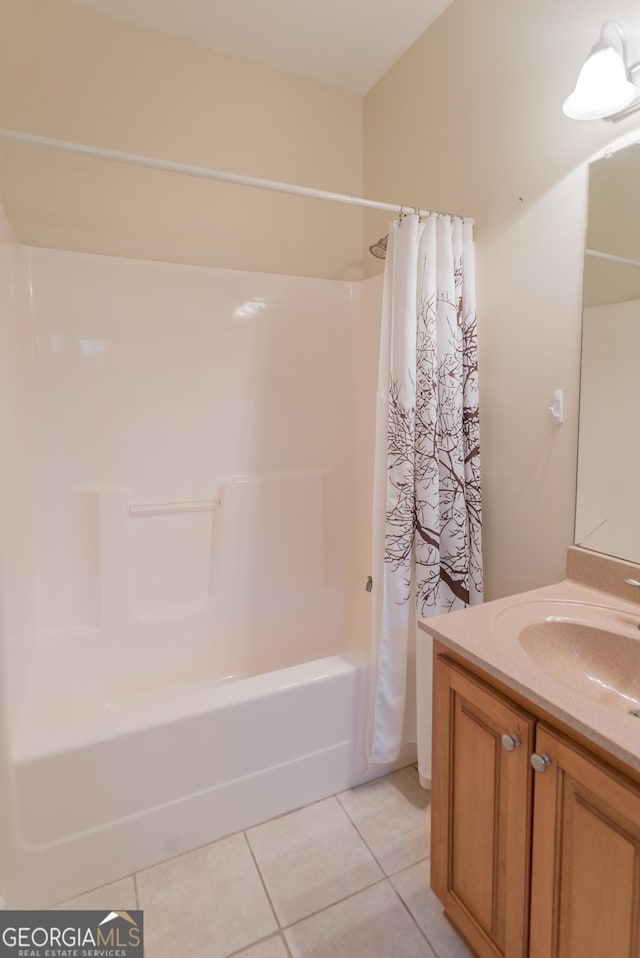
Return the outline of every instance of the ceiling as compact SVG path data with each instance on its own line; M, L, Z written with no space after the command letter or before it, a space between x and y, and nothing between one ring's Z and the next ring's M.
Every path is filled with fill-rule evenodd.
M79 4L110 16L172 35L196 41L220 53L249 60L277 69L307 77L362 94L372 87L453 0L225 0L76 0Z

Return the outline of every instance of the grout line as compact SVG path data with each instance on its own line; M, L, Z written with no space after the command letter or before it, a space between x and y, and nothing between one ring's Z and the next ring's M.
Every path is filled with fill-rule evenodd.
M393 872L387 872L360 830L358 826L341 800L339 795L355 791L359 788L363 788L384 780L394 774L393 772L388 775L362 786L358 786L354 789L346 790L346 792L336 794L335 796L341 807L368 850L387 878L391 877L411 867L427 860L431 857L431 834L429 844L429 853L425 856ZM414 766L409 765L404 768L409 768ZM401 769L395 771L401 771Z
M379 879L364 887L297 920L288 925L283 927L283 932L293 928L309 919L345 902L378 885L386 883L391 887L394 893L409 916L412 922L416 927L422 939L424 939L433 954L434 958L441 958L440 954L436 949L420 926L416 919L403 899L397 890L394 886L390 877L384 875ZM288 954L290 954L285 934L283 935ZM407 866L403 871L414 866ZM420 861L424 862L429 859L423 859Z
M403 866L395 871L390 873L388 877L395 877L401 874L418 865L420 865L430 861L431 857L431 851L429 854L408 864Z
M235 951L224 956L224 958L236 958L255 946L262 944L275 938L283 939L282 932L280 931L270 933L270 934L250 943ZM289 953L287 948L287 953ZM286 949L286 942L285 947Z
M135 878L135 873L128 874L85 890L71 897L56 901L42 910L48 911L57 909L61 905L79 898L83 898L84 896L101 890L111 885L121 881L125 881L129 878L133 878L134 884L136 903L136 910L139 910L137 890L137 886Z
M323 913L336 906L343 903L372 888L388 880L384 873L381 877L357 890L308 914L298 919L283 927L283 931L289 930L311 918Z
M249 851L263 888L277 925L278 930L282 930L282 926L270 895L264 878L261 871L256 857L249 841L246 831L243 831L242 833Z
M287 940L284 931L281 934L282 939L288 958L293 958L292 952L291 951Z
M136 904L136 909L140 911L140 904L138 887L137 878L137 873L133 873L132 876L134 888Z
M278 814L270 818L247 827L244 831L248 832L263 826L295 814L303 810L325 802L332 798L336 797L337 793L333 793L308 803Z
M346 808L340 800L339 795L335 795L340 806L344 812L347 818L369 852L385 877L388 877L386 872L382 865L361 832Z
M422 937L426 942L428 946L435 958L439 958L438 953L426 934L423 930L410 909L391 881L389 881L390 886L413 923Z

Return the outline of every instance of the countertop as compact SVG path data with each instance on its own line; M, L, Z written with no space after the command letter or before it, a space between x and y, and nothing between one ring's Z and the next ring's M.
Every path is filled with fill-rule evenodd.
M552 602L576 602L588 604L595 620L604 615L598 608L615 609L616 629L640 642L640 589L624 584L625 578L640 579L640 566L571 547L567 562L567 578L559 583L436 617L420 620L419 627L443 645L538 706L634 770L640 773L640 718L598 702L550 675L525 652L518 639L518 630L531 621L532 603L549 603L549 612L553 612Z

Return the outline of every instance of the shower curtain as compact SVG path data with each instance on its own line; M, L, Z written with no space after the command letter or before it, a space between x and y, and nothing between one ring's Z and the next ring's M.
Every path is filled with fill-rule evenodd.
M416 629L417 617L428 617L482 602L481 507L474 257L472 224L459 218L432 214L422 221L414 214L392 223L386 255L376 417L376 453L374 485L372 659L367 745L370 764L389 763L398 758L403 743L416 741L416 720L420 779L431 780L431 695L429 647L419 662L417 720L414 711Z

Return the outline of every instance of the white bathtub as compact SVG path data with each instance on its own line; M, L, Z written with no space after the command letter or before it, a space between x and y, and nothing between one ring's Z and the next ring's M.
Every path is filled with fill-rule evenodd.
M93 715L64 729L50 728L44 749L26 735L14 754L14 795L18 838L17 861L10 887L4 892L10 907L40 907L59 901L367 780L363 744L367 664L362 653L348 653L319 660L142 705L96 707Z

